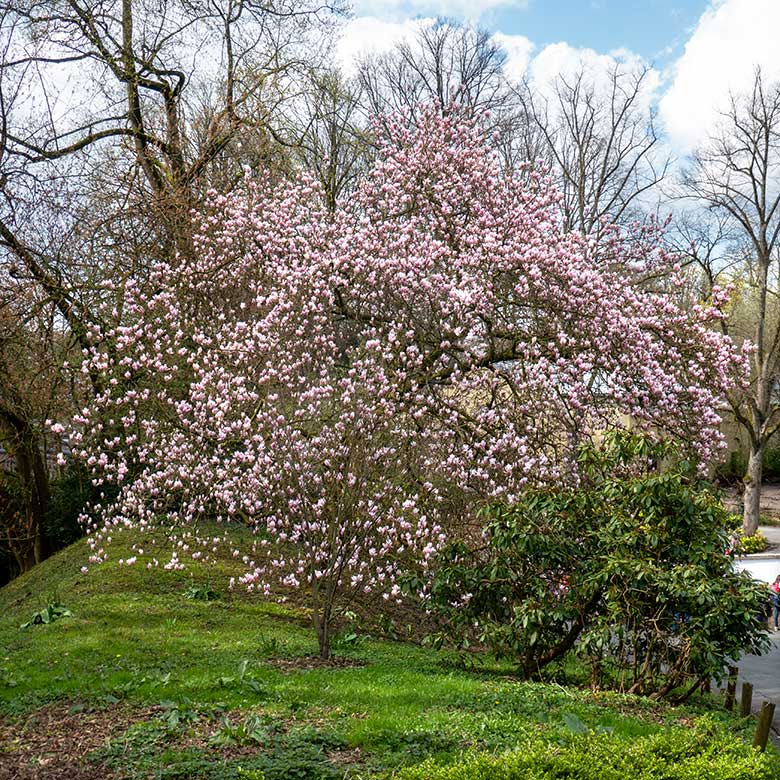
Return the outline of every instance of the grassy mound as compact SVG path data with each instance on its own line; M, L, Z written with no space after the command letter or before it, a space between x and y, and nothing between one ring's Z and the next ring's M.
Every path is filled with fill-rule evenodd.
M607 778L611 774L587 774L586 768L606 764L603 756L655 756L659 745L695 746L697 776L678 773L682 760L650 764L653 778L705 777L715 780L780 777L777 754L758 755L746 744L752 727L699 703L676 709L644 699L512 679L511 668L486 662L471 672L457 667L452 656L404 642L382 641L353 623L336 642L337 661L324 666L312 658L317 646L304 608L227 590L227 579L240 571L240 564L228 558L211 568L188 573L105 564L81 575L88 548L80 541L0 591L0 778L212 778L297 778L390 777L400 770L409 778ZM19 628L54 602L72 614ZM129 539L118 540L111 552L116 560L129 554ZM728 760L718 758L727 746Z

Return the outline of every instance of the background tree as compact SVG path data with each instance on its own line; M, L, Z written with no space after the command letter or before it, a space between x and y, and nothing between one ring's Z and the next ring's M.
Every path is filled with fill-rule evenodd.
M525 82L517 89L529 138L525 146L536 153L532 161L541 157L550 168L563 198L563 211L566 227L589 235L598 234L605 224L628 224L654 210L654 190L666 175L669 163L668 156L660 150L650 99L654 74L647 66L638 68L626 63L615 63L605 74L585 62L574 73L559 73L550 83Z
M418 112L424 105L435 102L444 108L454 103L467 108L473 116L498 109L510 100L504 73L506 54L489 32L442 19L431 24L419 25L413 37L398 44L386 54L365 57L358 67L358 75L369 111L378 116L401 112Z
M288 144L299 167L314 174L322 188L329 209L334 212L342 197L353 192L361 177L365 174L376 143L373 137L373 130L364 113L360 85L355 80L347 79L336 69L327 69L311 74L311 86L292 104L287 127Z
M479 119L493 134L491 144L501 151L507 166L519 170L521 165L532 158L524 146L529 134L517 132L523 120L505 70L507 54L491 33L483 29L466 26L450 20L440 19L433 22L418 25L414 34L386 53L366 56L358 63L357 79L360 87L361 102L367 117L379 117L402 113L414 123L425 105L435 102L445 111L455 108Z
M744 532L754 534L759 522L763 456L770 439L780 426L780 397L777 390L780 373L780 268L778 264L778 240L780 233L780 88L766 84L761 72L757 70L751 91L732 98L728 109L722 116L720 128L697 152L683 182L687 195L698 200L727 222L730 235L738 235L739 244L737 257L745 258L739 278L743 300L749 300L751 310L749 334L739 331L746 323L736 318L722 320L721 328L739 341L748 335L752 344L750 385L728 396L737 423L746 431L749 442L748 464L744 479ZM699 242L693 254L705 267L708 281L725 284L735 279L719 252L707 252L706 244Z
M50 471L54 452L59 450L61 443L44 428L46 419L62 406L62 395L66 391L58 368L68 351L68 340L64 338L53 308L48 301L36 297L36 291L26 284L8 285L14 294L0 300L0 444L4 457L0 469L0 489L4 497L0 522L0 548L11 557L16 573L23 573L46 557L52 550L53 544L47 532L47 515L50 503Z
M0 293L6 301L23 289L30 312L15 310L14 348L6 351L7 361L19 361L6 375L9 379L34 365L55 387L69 378L49 375L74 346L84 351L97 333L107 334L123 315L122 290L126 279L144 280L152 263L193 252L190 214L213 185L227 192L242 176L244 165L289 169L289 156L272 128L282 102L300 93L296 78L317 66L317 48L330 29L337 6L282 1L261 5L242 1L150 4L125 0L99 5L77 2L31 3L13 0L0 4ZM42 414L30 383L17 383L4 391L16 431L25 431L25 449L34 464L45 458L44 418L65 419L102 387L95 373L75 376L72 396L59 395L60 406ZM39 307L54 319L60 343L29 323ZM39 488L26 496L46 496L47 470L35 467Z

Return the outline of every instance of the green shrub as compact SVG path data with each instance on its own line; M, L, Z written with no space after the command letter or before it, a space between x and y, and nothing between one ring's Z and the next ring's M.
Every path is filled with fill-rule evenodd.
M72 464L58 477L49 482L49 501L42 525L43 554L47 556L71 544L83 535L83 530L77 520L86 502L91 496L93 489L87 472ZM8 535L18 535L18 527L26 512L21 483L16 473L1 471L0 476L0 539ZM21 573L18 562L8 549L0 550L0 587Z
M72 462L61 475L50 482L50 499L45 521L45 534L53 552L66 547L81 537L84 532L78 520L86 502L92 498L94 490L89 472Z
M685 463L675 462L673 450L625 433L608 436L599 448L583 449L580 456L580 486L530 490L514 505L493 506L486 510L485 542L474 548L462 543L452 545L443 555L431 589L431 603L441 620L443 636L464 646L476 642L488 645L499 655L516 659L525 676L533 676L547 664L575 651L590 661L596 683L603 677L634 693L683 696L682 685L691 693L697 683L721 676L730 658L761 650L767 640L756 617L765 605L764 587L735 572L727 555L726 513L706 483Z
M735 541L733 548L734 553L738 555L746 555L760 553L767 549L769 543L766 537L761 532L757 532L749 537L741 533Z
M459 763L443 766L429 760L416 767L404 769L398 773L399 780L625 780L629 777L633 780L772 780L777 777L778 768L777 757L758 752L736 737L724 732L712 733L714 725L706 719L692 730L661 733L649 736L630 739L609 734L592 732L573 736L567 744L551 744L538 737L504 755L469 754Z

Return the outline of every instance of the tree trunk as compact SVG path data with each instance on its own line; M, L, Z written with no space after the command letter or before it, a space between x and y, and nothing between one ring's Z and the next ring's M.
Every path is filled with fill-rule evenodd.
M3 440L6 448L14 458L21 489L24 514L19 530L18 549L14 551L22 574L47 557L51 551L45 532L45 519L50 497L48 476L42 445L33 427L27 420L7 409L0 409L0 425L4 430Z
M764 444L751 444L747 469L744 479L744 491L743 500L744 504L743 517L743 531L745 535L752 535L756 533L759 524Z
M323 660L329 660L331 657L331 625L332 605L328 597L327 588L325 594L322 594L318 583L312 589L313 595L313 600L312 619L315 631L317 636L319 649L319 657Z
M319 655L322 660L328 660L331 658L330 635L330 621L322 619L320 620L317 632L319 648Z

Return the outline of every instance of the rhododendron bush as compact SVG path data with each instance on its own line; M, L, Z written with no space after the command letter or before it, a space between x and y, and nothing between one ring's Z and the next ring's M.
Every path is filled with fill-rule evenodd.
M308 587L322 655L328 656L331 618L338 601L368 590L396 597L398 573L411 562L425 568L443 541L450 506L473 507L485 500L514 501L529 484L575 478L573 450L591 435L626 422L681 438L703 458L718 444L716 402L743 364L732 344L710 328L716 309L684 310L647 280L671 271L651 229L628 237L613 231L599 245L560 230L558 198L542 175L508 176L488 150L477 128L455 112L445 117L432 109L413 127L396 118L371 172L350 202L329 214L316 186L303 176L291 183L258 176L229 196L214 194L208 211L198 218L197 259L159 265L145 284L127 283L122 327L98 334L82 368L102 376L105 390L75 423L74 451L92 467L97 481L119 491L116 500L90 509L92 559L102 561L113 525L192 527L201 519L245 522L258 528L255 546L237 552L247 564L242 584L267 590L273 582ZM213 540L184 541L180 537L168 566L180 567L188 557L208 557Z

